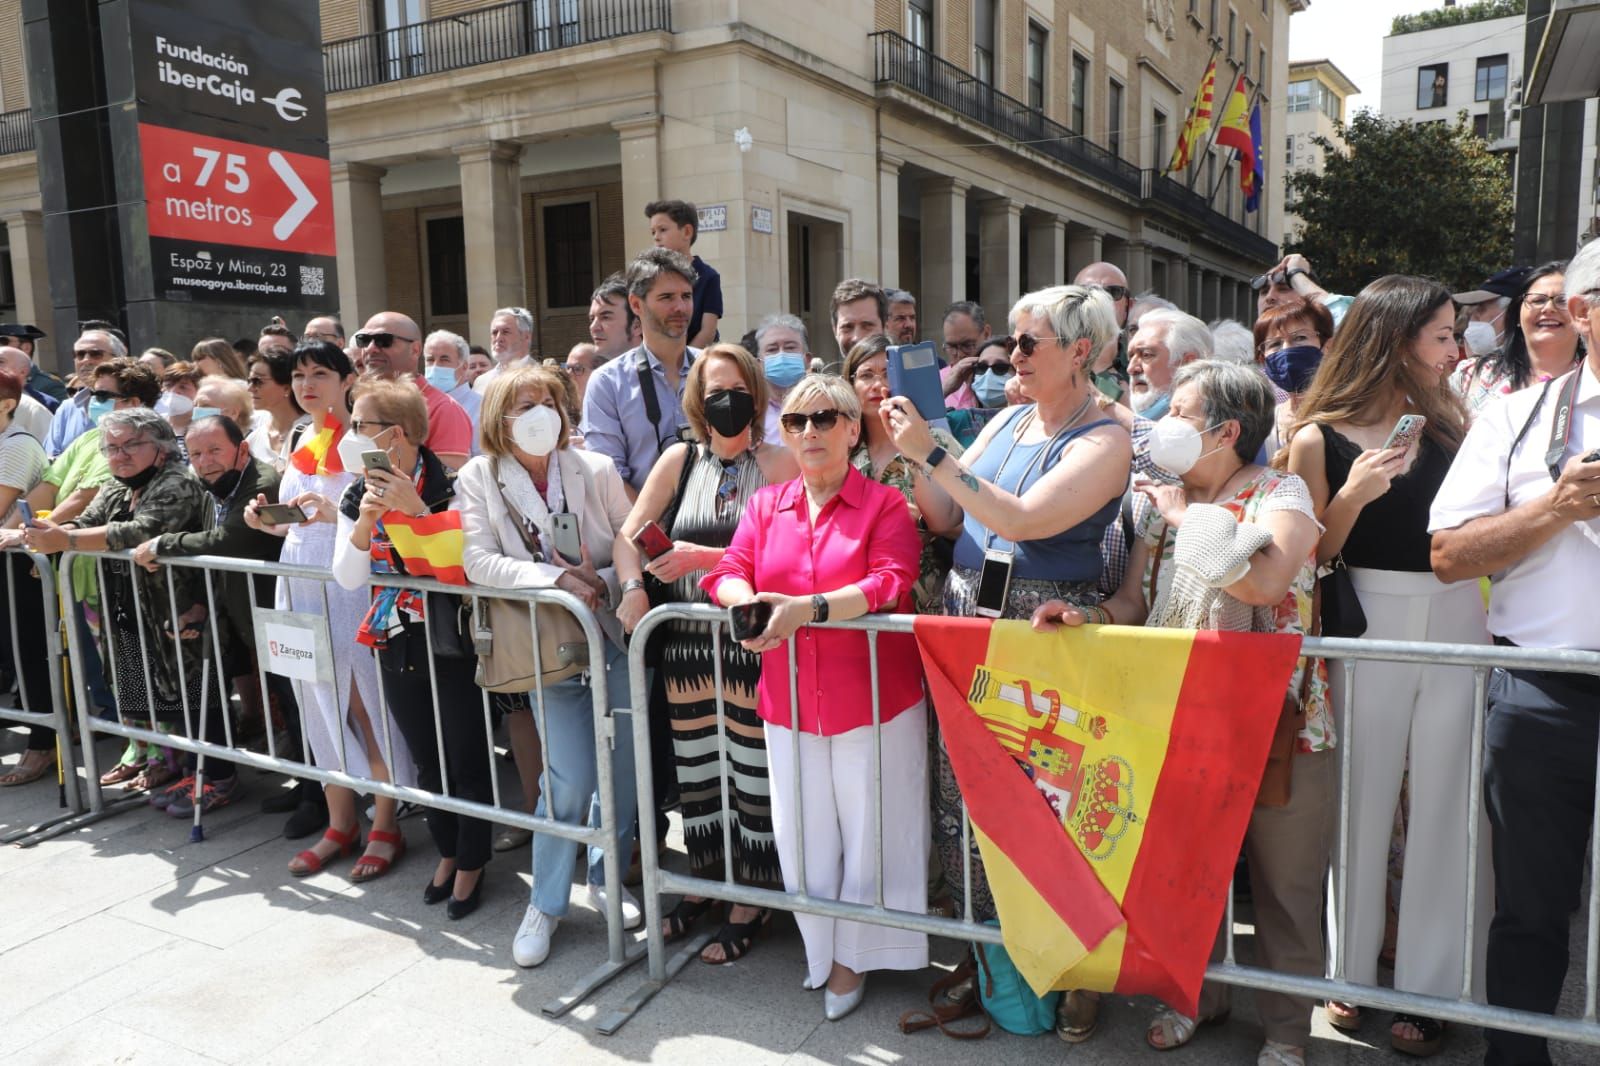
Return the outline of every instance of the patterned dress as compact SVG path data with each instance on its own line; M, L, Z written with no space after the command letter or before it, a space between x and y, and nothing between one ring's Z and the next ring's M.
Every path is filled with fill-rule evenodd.
M880 469L875 469L868 449L864 442L852 453L851 462L864 476L901 491L916 522L923 546L919 562L919 578L913 590L913 597L918 614L940 614L945 578L950 569L950 545L947 540L942 546L939 538L930 533L922 519L914 498L914 478L918 473L927 476L924 466L898 454ZM952 458L960 459L965 449L952 435L938 428L931 428L931 433L936 444L946 450Z
M782 880L774 839L763 725L756 712L761 660L724 635L721 644L722 689L730 779L728 798L732 809L724 809L711 629L704 624L679 621L665 625L660 664L668 697L686 844L695 875L721 879L724 868L724 821L729 823L734 881L745 885L781 888ZM753 451L726 462L702 446L693 446L685 461L692 465L668 533L673 540L726 548L751 497L766 483ZM709 603L697 584L705 572L697 569L668 586L664 602Z

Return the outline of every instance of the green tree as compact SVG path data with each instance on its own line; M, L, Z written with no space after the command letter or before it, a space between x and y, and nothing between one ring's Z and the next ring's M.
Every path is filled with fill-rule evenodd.
M1303 170L1290 178L1295 210L1304 223L1288 249L1306 255L1329 291L1355 293L1378 276L1394 273L1419 274L1436 278L1456 292L1469 288L1510 263L1513 249L1514 208L1512 184L1506 166L1472 130L1464 111L1454 124L1387 121L1365 109L1341 130L1347 148L1342 151L1323 137L1313 139L1327 157L1323 174Z

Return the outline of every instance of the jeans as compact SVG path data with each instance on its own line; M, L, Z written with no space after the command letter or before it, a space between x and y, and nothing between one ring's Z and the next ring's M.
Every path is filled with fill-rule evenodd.
M579 675L544 689L544 722L539 722L537 696L529 694L536 724L540 724L545 766L536 814L569 824L581 826L597 798L598 778L592 689L585 675ZM536 833L532 846L533 889L531 903L548 916L563 918L568 908L577 842L545 833ZM626 863L634 837L638 817L631 719L619 716L615 721L612 777L621 865ZM630 707L627 656L607 641L607 690L610 707L626 709ZM603 850L598 847L589 848L587 883L604 885Z

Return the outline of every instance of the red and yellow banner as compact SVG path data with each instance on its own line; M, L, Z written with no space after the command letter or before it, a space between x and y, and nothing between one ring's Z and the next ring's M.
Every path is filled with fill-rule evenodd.
M463 565L464 541L460 512L453 510L442 511L417 518L392 510L385 513L382 519L384 530L395 552L403 562L407 573L413 576L432 577L442 582L464 585L468 584Z
M338 444L347 428L329 413L324 416L323 423L314 434L308 434L300 446L290 457L291 464L301 473L309 475L323 475L342 472L343 467L338 454Z
M1025 623L919 616L916 633L942 736L969 812L1009 955L1036 992L1069 988L1152 995L1192 1017L1300 643L1295 636L1089 626L1038 635Z
M1240 74L1225 106L1216 132L1216 144L1234 149L1240 158L1241 175L1253 174L1255 167L1255 149L1250 126L1250 110L1244 76Z
M1186 169L1194 158L1196 147L1210 130L1213 116L1216 62L1214 57L1204 72L1184 125L1179 134L1172 158L1167 168L1168 173Z

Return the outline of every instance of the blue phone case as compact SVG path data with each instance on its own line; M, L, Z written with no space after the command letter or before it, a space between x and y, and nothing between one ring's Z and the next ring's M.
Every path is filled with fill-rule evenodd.
M931 423L947 428L948 424L940 371L942 366L934 346L930 341L907 345L892 346L887 349L887 368L891 395L910 399L922 417Z

